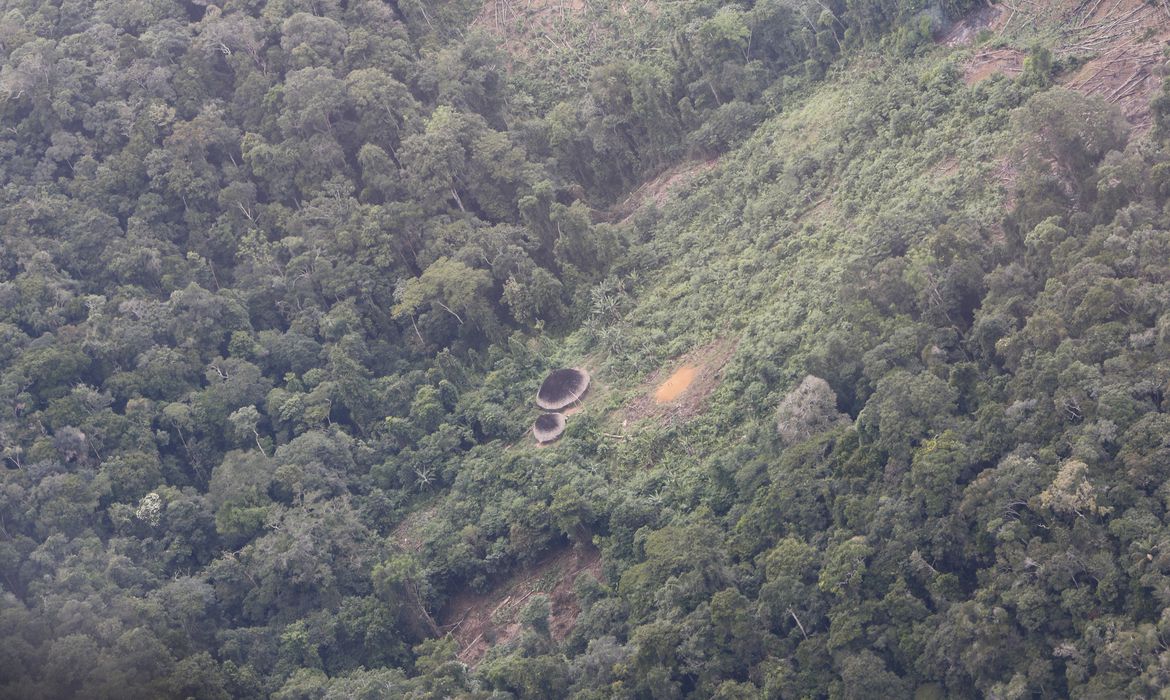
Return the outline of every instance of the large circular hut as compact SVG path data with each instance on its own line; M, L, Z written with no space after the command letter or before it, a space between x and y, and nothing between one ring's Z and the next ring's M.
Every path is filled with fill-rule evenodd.
M538 443L550 443L560 438L565 429L566 423L566 419L563 414L554 412L542 414L537 418L533 426L533 433Z
M550 373L541 386L537 395L537 405L543 409L553 411L559 411L581 400L589 386L590 380L589 374L582 369L557 369Z

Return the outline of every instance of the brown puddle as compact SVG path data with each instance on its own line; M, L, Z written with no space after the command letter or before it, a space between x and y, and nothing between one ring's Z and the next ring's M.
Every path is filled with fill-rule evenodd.
M655 392L655 401L660 404L675 400L690 387L697 373L697 367L688 365L680 368L671 375Z

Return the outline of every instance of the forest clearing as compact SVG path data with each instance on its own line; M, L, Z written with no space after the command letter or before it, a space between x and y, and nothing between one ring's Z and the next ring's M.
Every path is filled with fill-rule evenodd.
M735 352L736 344L733 340L722 338L707 343L664 365L644 379L634 390L635 394L619 415L628 423L634 423L649 418L659 421L685 420L700 414L704 410L705 402L719 385L722 369Z
M670 375L668 379L655 390L654 397L656 402L660 404L673 401L689 388L695 377L698 368L688 365L684 365Z
M516 640L523 630L521 619L533 596L542 596L547 602L548 633L553 641L562 642L572 629L580 612L574 587L577 577L584 575L600 580L600 552L595 549L583 550L567 548L551 553L542 561L525 569L512 579L483 594L464 594L455 598L440 616L441 628L459 642L458 659L474 667L493 646L507 644Z
M1059 0L1051 2L1008 2L992 5L974 14L972 20L959 23L943 40L950 46L971 45L980 31L998 37L1045 41L1053 57L1076 60L1080 67L1060 79L1059 83L1084 94L1095 95L1120 106L1128 121L1140 132L1150 128L1149 103L1161 86L1163 78L1164 48L1170 36L1170 12L1165 5L1134 0L1115 2L1081 2L1077 0ZM998 72L1011 76L1022 72L1027 52L1009 45L978 50L968 62L964 78L969 85Z

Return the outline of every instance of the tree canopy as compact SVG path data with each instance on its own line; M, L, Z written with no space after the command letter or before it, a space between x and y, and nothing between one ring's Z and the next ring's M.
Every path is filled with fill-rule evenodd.
M1062 78L1085 57L982 34L971 48L934 41L974 3L891 0L529 4L407 0L60 2L19 0L0 20L0 698L584 698L1157 697L1170 687L1167 658L1170 332L1170 89L1155 95L1147 123L1131 125L1111 101L1127 88L1090 97ZM595 393L555 444L537 448L529 437L543 380L563 367L590 367ZM644 410L659 371L687 355L711 363L693 407ZM476 664L460 641L468 601L498 600L518 580L530 588L508 621L491 605ZM1019 50L1021 74L965 81L965 62L983 48ZM545 566L572 548L591 564L578 572Z

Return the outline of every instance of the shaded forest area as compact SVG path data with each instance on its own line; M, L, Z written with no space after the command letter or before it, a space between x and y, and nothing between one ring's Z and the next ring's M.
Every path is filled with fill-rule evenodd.
M524 57L485 24L481 1L61 2L8 2L0 19L0 457L0 697L448 698L1148 697L1170 688L1168 522L1170 338L1170 93L1153 100L1150 132L1135 135L1116 106L1063 87L1085 59L981 32L966 49L932 41L970 2L669 2L634 17L596 0L575 20L591 41ZM458 598L483 597L569 549L600 553L600 569L575 579L576 625L551 624L553 580L508 614L519 630L468 667L440 612ZM626 425L619 410L661 366L711 343L734 350L705 404ZM546 371L586 360L601 387L554 447L531 448L532 399ZM683 161L719 159L675 192L624 217L609 214L646 180ZM963 81L972 51L1010 47L1024 57L1015 75Z

